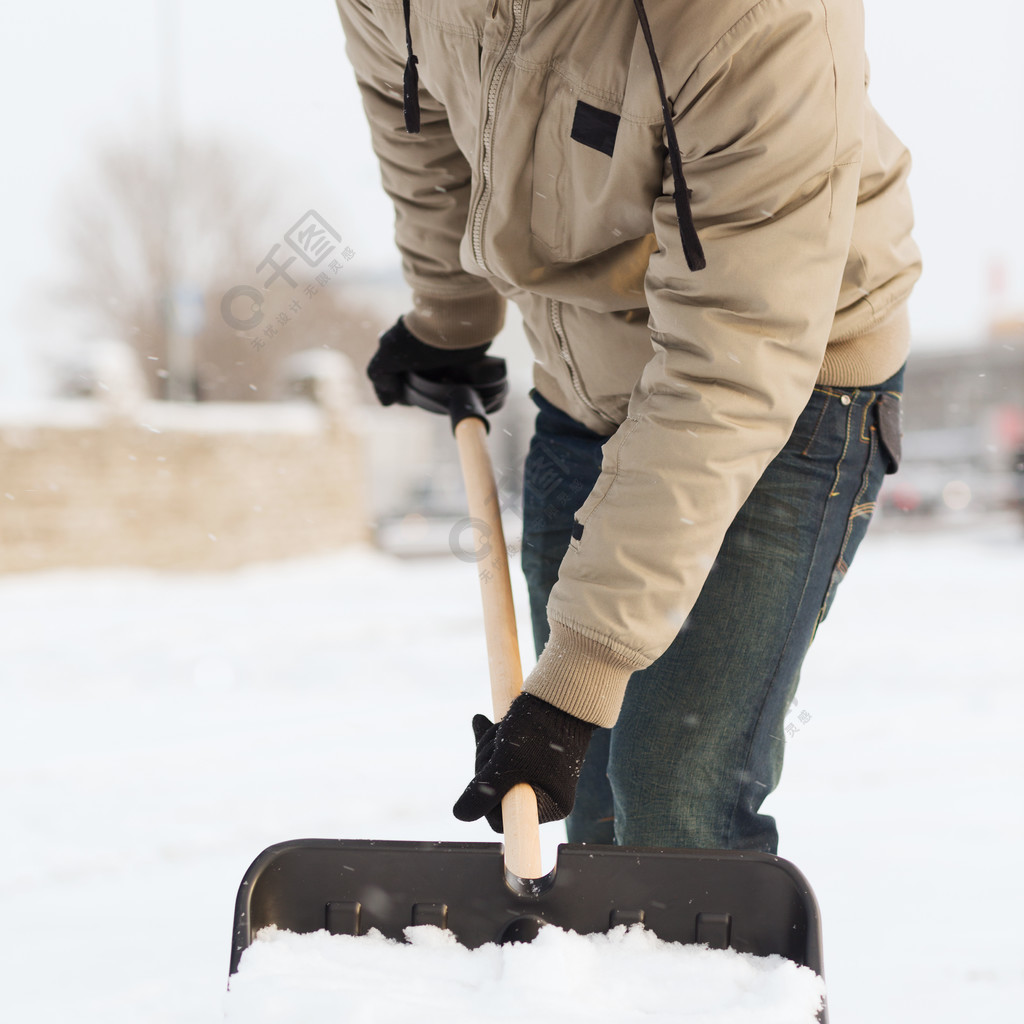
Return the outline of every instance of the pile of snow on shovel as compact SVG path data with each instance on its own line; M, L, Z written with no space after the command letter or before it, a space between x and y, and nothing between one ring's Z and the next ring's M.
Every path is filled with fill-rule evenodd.
M359 937L330 935L326 932L298 935L271 927L260 932L231 981L226 1018L232 1024L277 1024L285 1021L314 1020L388 1024L442 1024L526 1019L532 1024L591 1024L596 1020L690 1024L814 1024L825 986L814 972L779 956L761 957L663 941L639 926L619 927L606 934L582 936L549 925L531 942L466 949L451 934L431 926L407 928L407 943L394 942L375 932Z

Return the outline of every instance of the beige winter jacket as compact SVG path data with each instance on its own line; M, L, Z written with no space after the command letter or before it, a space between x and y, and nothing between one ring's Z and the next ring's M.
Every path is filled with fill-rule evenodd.
M867 103L861 2L851 0L649 0L646 4L677 132L695 225L707 267L690 272L683 257L654 68L630 0L411 0L410 32L420 78L421 132L406 134L401 87L407 48L401 0L338 0L351 61L356 71L386 189L395 203L397 240L416 306L405 323L421 340L443 347L469 347L494 337L502 323L505 298L520 305L536 359L536 386L553 404L607 436L602 474L576 517L583 535L571 544L548 605L552 640L525 684L529 691L589 721L613 724L629 677L666 650L699 594L729 524L769 462L783 446L816 381L841 387L881 383L904 363L909 340L904 300L920 272L906 183L908 153Z

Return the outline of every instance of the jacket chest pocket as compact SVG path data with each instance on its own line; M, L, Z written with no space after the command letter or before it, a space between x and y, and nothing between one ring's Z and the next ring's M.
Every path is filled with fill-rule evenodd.
M653 202L661 192L663 165L660 125L637 124L608 103L584 101L561 80L552 75L534 139L532 171L531 232L558 260L577 261L651 233Z

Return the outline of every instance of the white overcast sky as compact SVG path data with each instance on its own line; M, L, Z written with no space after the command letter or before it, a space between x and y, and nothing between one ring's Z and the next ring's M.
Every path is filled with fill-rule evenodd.
M7 4L0 20L5 52L0 65L0 196L4 234L0 255L0 399L25 394L35 387L31 367L40 342L40 289L59 275L62 259L57 195L88 166L88 157L99 138L126 134L145 121L160 123L164 24L173 16L179 24L178 105L185 130L230 135L246 144L254 168L282 164L294 170L294 218L314 207L341 232L364 270L393 264L390 207L381 195L332 0L89 0ZM1024 311L1024 201L1020 184L1024 165L1024 62L1019 58L1024 12L1013 0L927 0L865 0L874 103L913 150L917 238L925 255L926 273L911 302L915 333L921 347L981 335L994 310L992 267L1003 265L999 313Z

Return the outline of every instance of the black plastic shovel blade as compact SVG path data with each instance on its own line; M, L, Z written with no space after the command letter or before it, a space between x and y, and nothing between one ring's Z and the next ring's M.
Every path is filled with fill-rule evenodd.
M652 849L583 845L560 845L555 870L535 883L507 880L501 844L326 840L308 839L277 844L262 852L245 875L237 897L230 972L235 974L242 954L262 928L271 925L301 934L317 931L356 935L375 929L387 937L401 940L407 926L429 924L450 930L463 945L472 948L488 943L531 939L544 922L583 934L604 932L621 924L641 923L663 940L706 945L762 955L778 954L823 974L818 906L806 878L790 863L772 855L731 851Z

